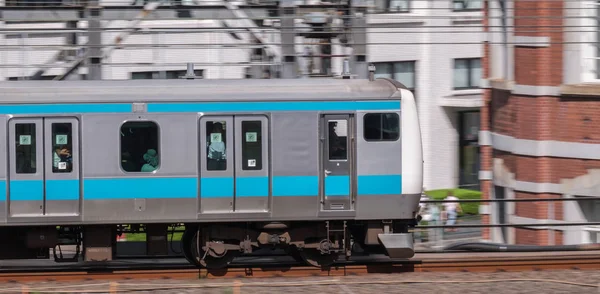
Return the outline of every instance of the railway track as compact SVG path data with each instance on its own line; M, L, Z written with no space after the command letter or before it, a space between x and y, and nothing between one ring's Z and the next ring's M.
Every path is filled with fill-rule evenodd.
M110 264L84 267L78 265L52 268L6 268L0 267L0 282L66 281L89 280L171 279L244 278L290 277L344 276L363 275L377 273L434 272L483 272L576 269L582 270L591 269L600 269L600 254L597 250L589 252L557 252L535 253L441 253L417 254L414 259L407 261L378 260L369 262L341 262L332 267L324 269L304 266L288 262L279 263L275 261L261 262L254 266L250 266L247 261L234 262L231 267L225 270L217 270L195 269L183 263L157 264L153 266L148 262L130 266L122 265L115 266Z

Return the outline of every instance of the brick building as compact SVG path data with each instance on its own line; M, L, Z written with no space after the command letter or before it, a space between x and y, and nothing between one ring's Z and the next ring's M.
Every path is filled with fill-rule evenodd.
M480 133L481 163L480 180L484 198L568 198L600 196L600 127L600 67L598 61L598 5L597 1L545 0L487 0L484 9L484 27L486 38L484 44L483 71L484 105L481 109L481 129ZM550 222L587 222L600 220L600 203L588 201L569 201L565 202L541 202L497 203L481 205L484 223L539 224ZM485 228L483 240L516 244L559 245L566 244L597 243L600 229L592 226L570 227ZM504 18L507 33L502 32Z

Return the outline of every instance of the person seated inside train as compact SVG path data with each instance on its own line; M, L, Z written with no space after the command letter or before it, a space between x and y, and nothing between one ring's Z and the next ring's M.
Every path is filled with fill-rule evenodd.
M213 124L213 129L211 133L207 139L208 144L207 153L208 160L207 163L207 170L226 170L226 148L224 140L223 128L221 123L218 122ZM221 138L217 140L213 138L212 134L221 134Z
M56 172L66 171L70 171L69 167L71 163L71 161L70 163L72 157L69 149L65 146L56 145L53 156L53 171Z
M155 171L158 165L158 155L156 150L152 149L148 149L146 153L143 155L143 159L146 163L142 166L141 171L142 172L150 172Z

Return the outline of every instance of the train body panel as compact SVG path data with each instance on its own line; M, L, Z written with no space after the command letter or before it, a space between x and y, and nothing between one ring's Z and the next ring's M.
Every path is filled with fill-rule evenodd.
M310 222L335 220L388 222L394 220L405 226L415 221L422 184L422 146L415 102L411 92L391 80L288 80L242 81L161 81L41 82L37 84L14 82L0 84L0 133L8 143L0 146L0 192L0 226L184 223L213 224L284 221ZM398 236L387 236L386 243L409 243L405 227L397 226ZM369 245L377 242L372 232L365 239ZM374 231L388 234L388 228L381 227Z

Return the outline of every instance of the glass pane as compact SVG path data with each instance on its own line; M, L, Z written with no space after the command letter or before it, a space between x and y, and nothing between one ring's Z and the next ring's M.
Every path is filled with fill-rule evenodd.
M414 86L415 76L415 71L414 67L415 63L412 61L405 62L398 62L394 64L394 75L393 79L394 79L405 85L408 89L414 89L415 85Z
M226 146L226 122L224 121L206 122L206 132L208 135L206 139L207 145L207 171L223 171L227 169Z
M454 78L454 88L465 88L469 87L469 82L468 73L469 75L467 60L455 60L454 65L454 70L453 74Z
M470 82L471 87L480 87L480 83L482 75L481 63L481 59L475 59L471 60L471 84Z
M155 122L138 121L136 122L126 122L121 128L121 168L127 172L152 172L158 169L160 165L159 154L159 131L158 126Z
M364 116L363 120L364 136L365 140L370 141L396 141L399 137L400 128L399 121L399 115L395 113L369 113Z
M483 0L465 0L467 7L467 9L482 9L483 7Z
M389 10L391 12L408 12L409 10L409 1L411 0L390 0L389 5L390 5Z
M262 170L262 132L261 121L244 121L241 123L242 127L242 170Z
M53 163L53 173L68 173L72 171L72 127L71 123L52 123L52 141Z
M347 160L347 120L332 120L328 122L329 156L329 160Z
M374 77L377 78L392 78L392 65L389 63L379 63L375 64L375 70Z
M478 137L480 125L480 112L465 112L462 116L462 127L461 134L463 140L474 141L478 141Z
M28 124L15 124L15 128L16 160L15 165L17 174L31 174L36 173L36 126L33 122Z

